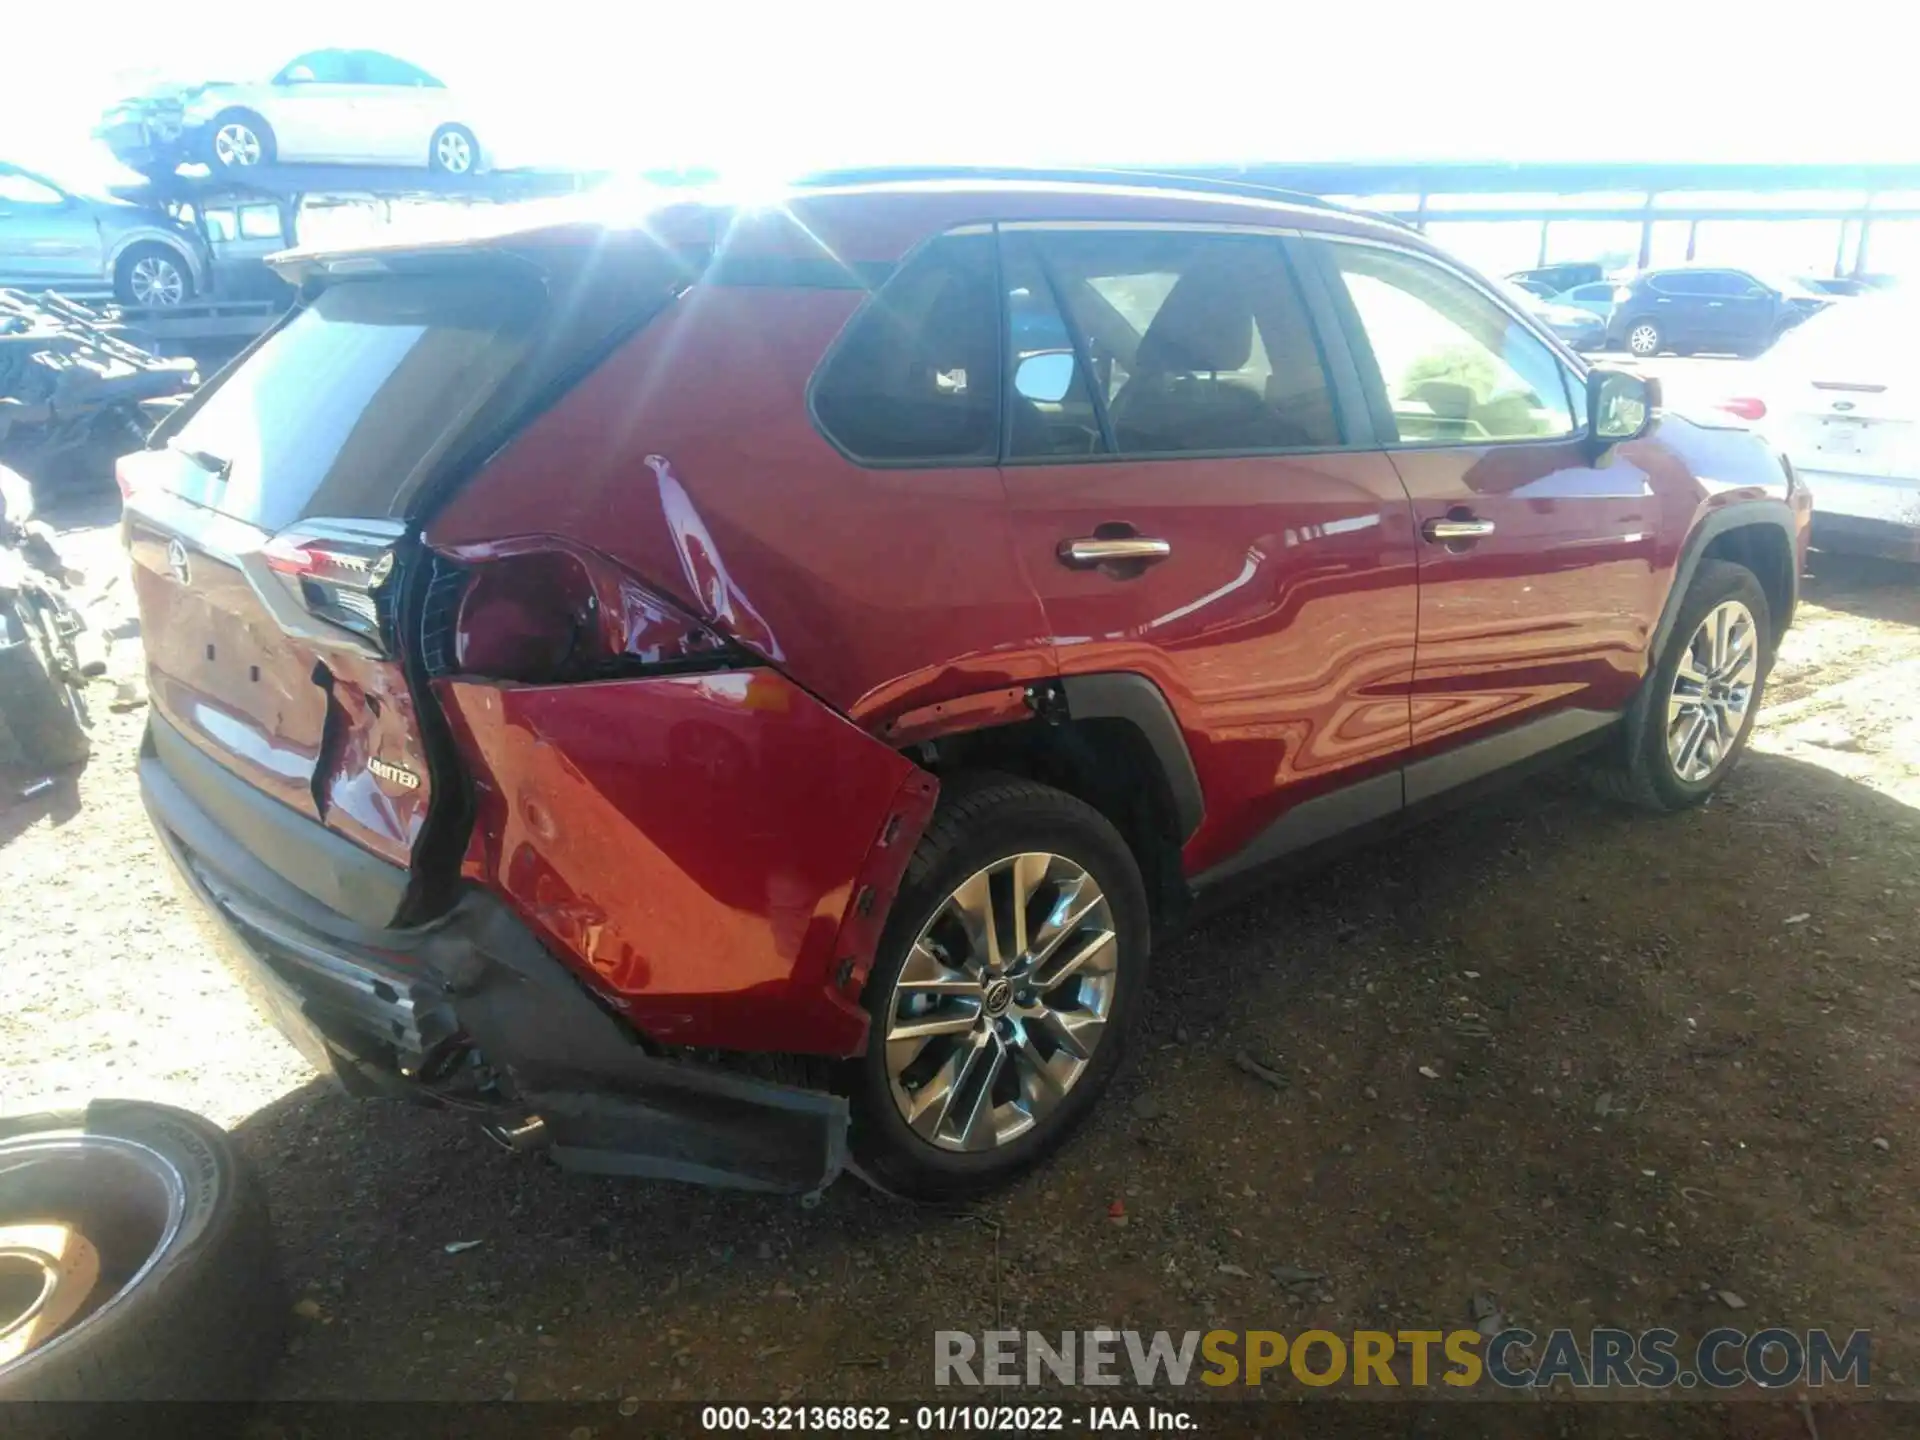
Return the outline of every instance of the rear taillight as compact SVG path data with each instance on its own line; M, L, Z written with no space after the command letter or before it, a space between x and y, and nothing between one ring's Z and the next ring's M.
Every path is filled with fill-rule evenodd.
M356 635L385 653L385 588L395 563L390 526L371 533L347 526L317 528L309 523L273 536L261 549L260 558L270 575L312 616Z
M1716 407L1748 421L1758 421L1765 418L1768 412L1764 401L1756 397L1734 397L1716 402Z
M509 553L459 556L466 579L452 620L450 644L442 648L453 672L528 683L559 683L640 674L719 668L746 662L750 658L613 562L589 551L544 540Z

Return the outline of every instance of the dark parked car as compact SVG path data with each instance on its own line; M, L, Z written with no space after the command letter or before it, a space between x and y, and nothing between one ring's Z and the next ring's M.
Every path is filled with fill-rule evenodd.
M186 301L206 287L206 257L195 231L160 212L113 200L80 196L39 174L0 161L0 285L36 290L54 289L77 294L111 294L124 304L165 307Z
M750 211L674 202L637 224L551 223L457 242L281 256L302 307L120 467L153 708L138 772L160 840L280 1025L349 1086L467 1107L506 1142L591 1170L808 1190L850 1163L890 1190L948 1196L996 1184L1055 1147L1102 1095L1146 1000L1149 954L1206 896L1577 752L1625 799L1673 810L1713 794L1745 745L1777 642L1793 617L1809 502L1755 434L1658 413L1655 381L1588 367L1499 291L1409 231L1329 207L1161 187L974 177L933 184L847 179Z
M1686 267L1645 271L1624 284L1616 296L1608 331L1609 344L1643 357L1667 351L1683 354L1710 352L1756 355L1765 351L1784 332L1833 302L1835 297L1819 295L1791 280L1765 281L1747 271L1728 268Z
M1537 285L1545 288L1540 292L1549 297L1557 295L1574 286L1600 281L1605 278L1605 267L1597 262L1564 262L1513 272L1507 275L1506 279L1531 288Z

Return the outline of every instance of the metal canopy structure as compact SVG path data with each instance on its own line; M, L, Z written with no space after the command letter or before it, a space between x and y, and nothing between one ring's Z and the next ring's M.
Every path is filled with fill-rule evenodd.
M1873 221L1920 219L1920 163L1777 163L1402 161L1394 162L1289 162L1158 167L1184 175L1344 197L1412 197L1412 204L1368 205L1422 229L1430 222L1539 222L1544 262L1547 228L1555 219L1635 222L1641 225L1639 264L1649 264L1654 224L1659 221L1759 220L1768 221L1827 220L1842 226L1835 268L1840 275L1858 270ZM1503 196L1511 203L1472 205L1474 196ZM1736 204L1710 199L1711 195L1752 197ZM1627 204L1611 198L1625 195L1642 197Z

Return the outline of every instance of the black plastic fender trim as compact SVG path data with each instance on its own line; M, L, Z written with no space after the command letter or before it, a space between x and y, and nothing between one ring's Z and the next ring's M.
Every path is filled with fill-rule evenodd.
M1199 827L1205 815L1204 795L1184 736L1161 689L1145 676L1120 671L1064 676L1059 682L1072 719L1116 718L1130 722L1140 731L1159 761L1171 796L1178 840L1183 846Z

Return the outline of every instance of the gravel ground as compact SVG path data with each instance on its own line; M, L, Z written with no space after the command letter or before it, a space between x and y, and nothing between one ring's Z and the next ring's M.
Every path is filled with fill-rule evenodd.
M1082 1138L1037 1175L965 1214L908 1208L843 1181L812 1210L787 1201L567 1176L495 1150L455 1116L335 1097L252 1013L196 937L150 840L130 769L142 713L103 714L94 762L47 793L0 811L0 1110L98 1094L166 1099L233 1124L269 1187L297 1314L273 1391L282 1398L743 1398L839 1401L924 1394L935 1328L1446 1327L1472 1322L1475 1297L1526 1325L1870 1327L1877 1386L1901 1391L1920 1376L1920 1259L1911 1242L1920 1151L1914 1036L1920 1009L1920 586L1911 570L1817 559L1805 607L1778 666L1754 751L1710 806L1666 819L1623 813L1591 798L1573 775L1544 781L1269 891L1191 932L1158 958L1154 998L1133 1066ZM136 675L139 649L120 584L94 600L95 622L115 632L114 676ZM112 530L96 525L70 532L73 558L102 577L119 571ZM1234 1063L1243 1051L1281 1076L1276 1088Z

